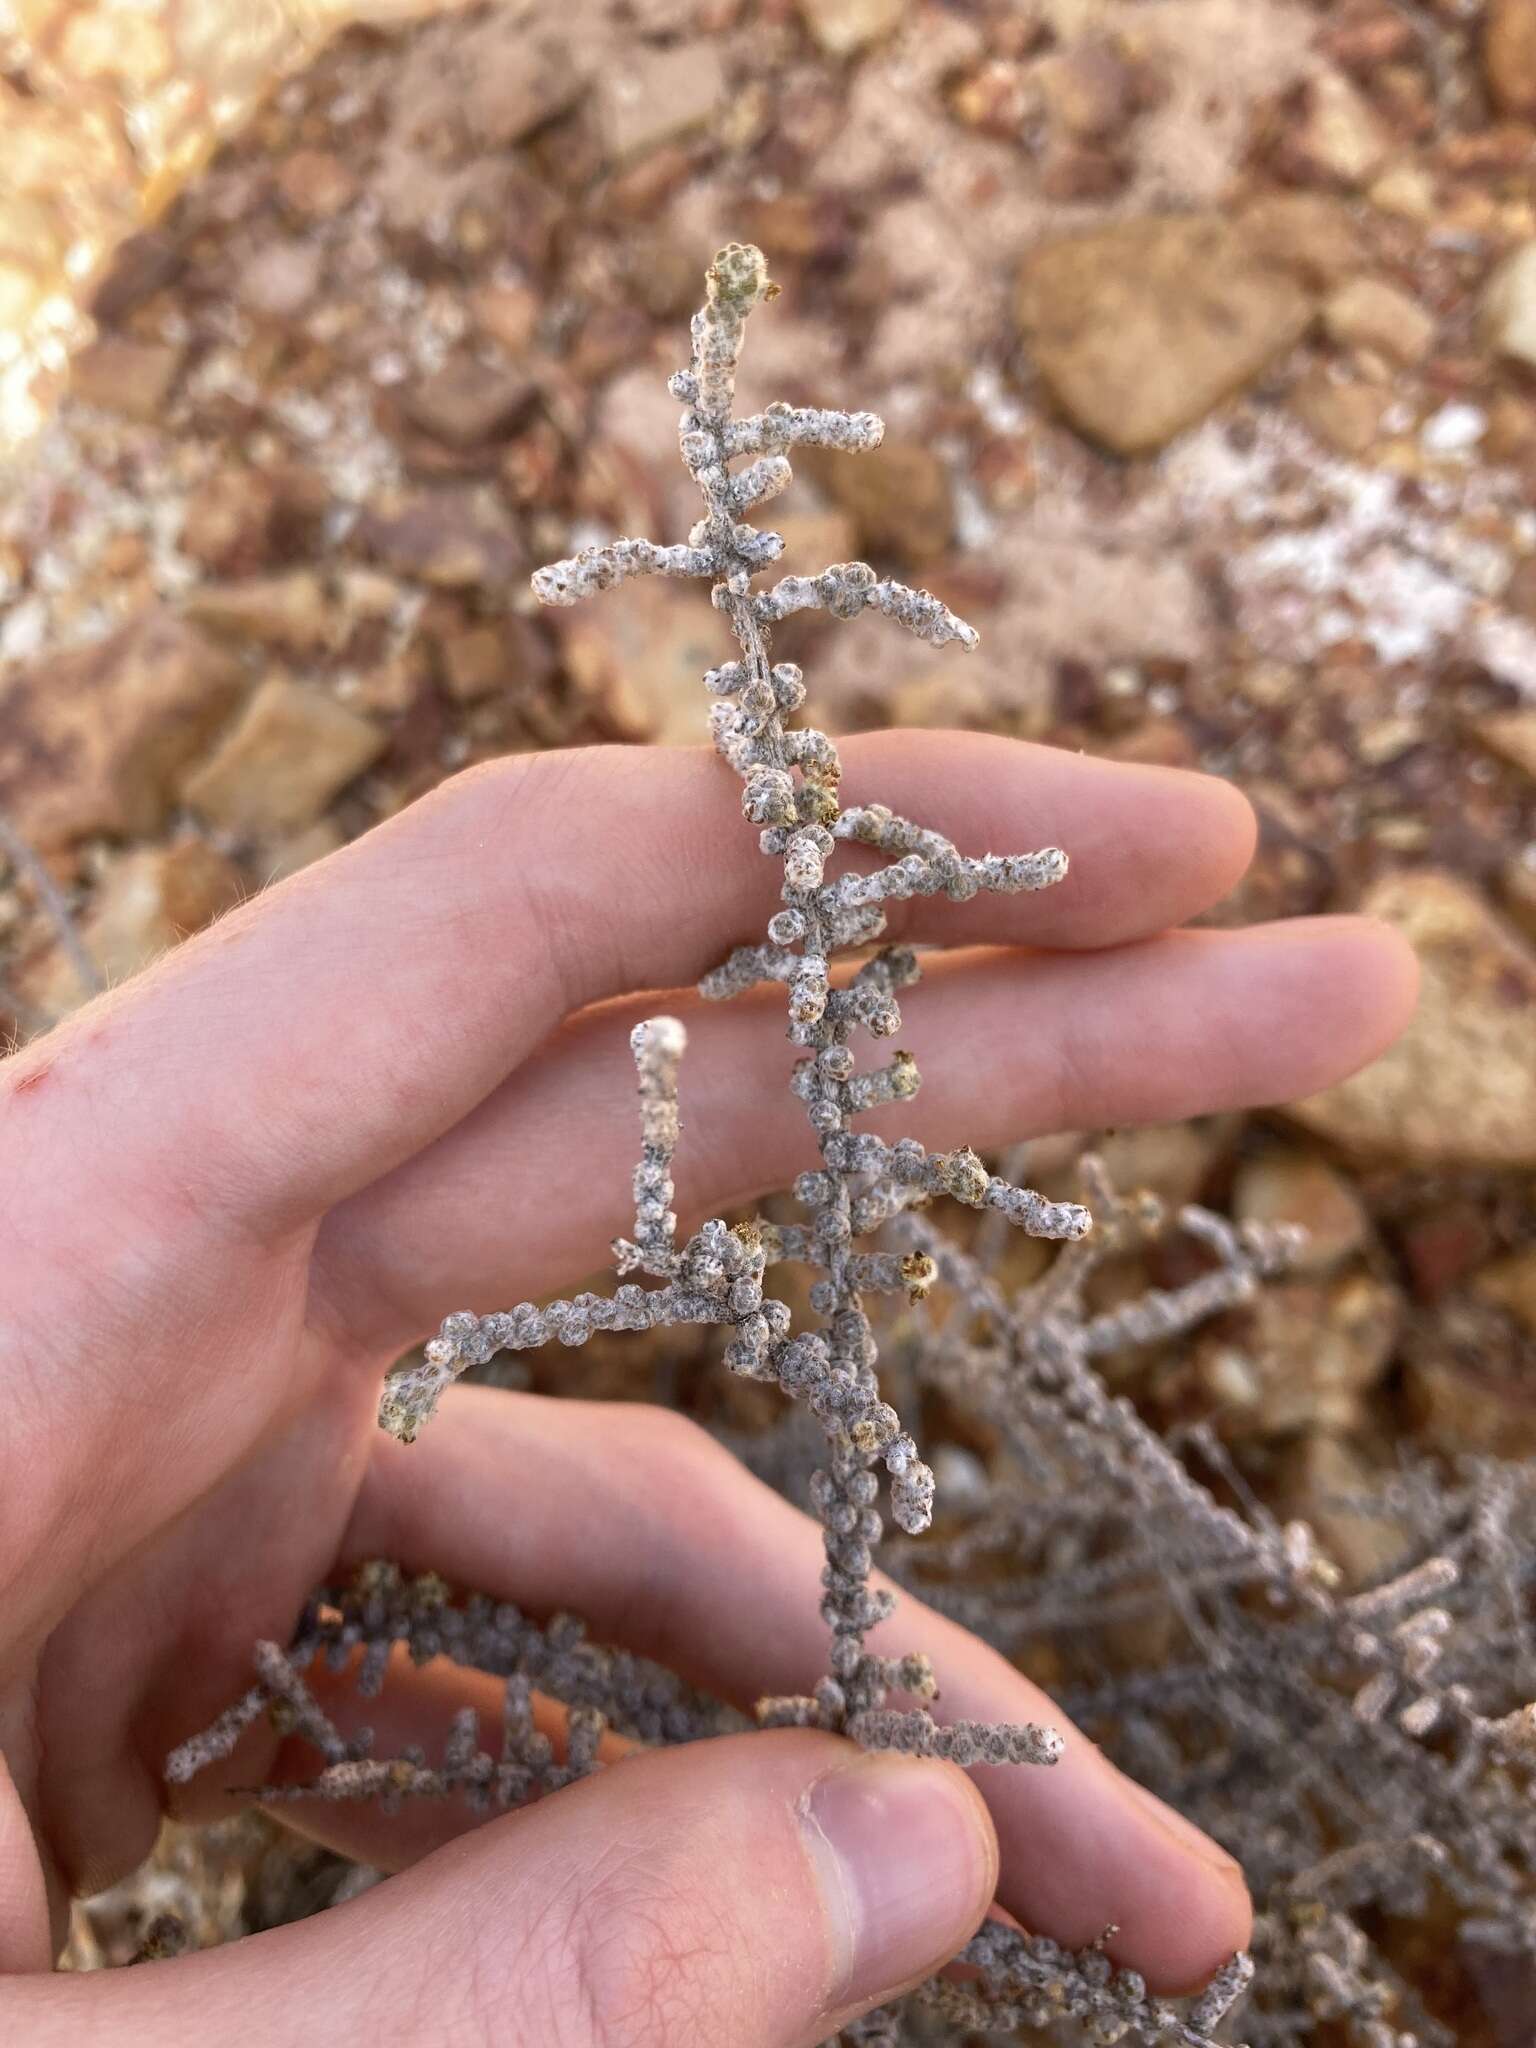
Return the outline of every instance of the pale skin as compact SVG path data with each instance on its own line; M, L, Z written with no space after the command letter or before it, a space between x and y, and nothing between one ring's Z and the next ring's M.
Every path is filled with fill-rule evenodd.
M940 1715L1054 1722L1068 1739L1056 1769L973 1770L901 1758L863 1766L837 1737L787 1730L636 1757L532 1809L479 1824L466 1809L281 1808L313 1835L402 1873L332 1914L199 1956L85 1978L50 1974L69 1898L120 1878L147 1852L167 1802L163 1758L246 1686L252 1640L286 1635L309 1588L380 1554L547 1613L562 1609L733 1701L806 1690L825 1666L819 1531L681 1418L656 1411L457 1388L414 1447L384 1439L373 1417L387 1365L451 1309L491 1310L584 1279L625 1224L637 1129L628 1025L663 1007L688 1022L678 1179L683 1228L786 1181L813 1158L788 1078L782 997L703 1007L688 986L771 913L776 872L740 819L735 779L707 752L594 750L503 761L461 776L354 845L272 890L0 1065L5 1421L0 1456L0 2038L38 2048L151 2048L171 2039L524 2048L799 2048L942 1963L993 1906L1072 1944L1119 1923L1113 1953L1168 1991L1199 1981L1246 1939L1251 1909L1236 1866L1125 1781L1030 1684L972 1637L904 1598L878 1646L928 1650L943 1682ZM1253 852L1250 808L1224 783L977 737L901 733L846 745L846 800L888 802L978 852L1064 845L1072 873L1045 894L898 905L898 935L953 948L902 1002L924 1089L877 1127L986 1150L1040 1132L1159 1120L1300 1096L1359 1068L1402 1030L1415 996L1413 957L1381 926L1335 917L1222 933L1178 929L1229 891ZM368 1708L382 1748L417 1739L436 1755L451 1702L483 1691L433 1667ZM231 1809L230 1790L292 1767L272 1734L253 1730L224 1773L199 1780L170 1809L196 1818ZM859 1860L872 1813L887 1831L878 1858Z

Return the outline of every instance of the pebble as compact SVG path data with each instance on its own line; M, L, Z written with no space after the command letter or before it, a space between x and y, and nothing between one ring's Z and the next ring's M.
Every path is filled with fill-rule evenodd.
M1218 214L1154 216L1048 242L1025 260L1014 306L1021 335L1050 394L1076 426L1117 454L1154 452L1251 382L1301 337L1312 315L1313 300L1297 279L1265 259L1249 236Z

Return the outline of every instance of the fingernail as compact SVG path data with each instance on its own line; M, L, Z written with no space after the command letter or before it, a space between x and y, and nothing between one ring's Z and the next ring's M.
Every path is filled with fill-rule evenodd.
M1129 1788L1135 1800L1161 1828L1208 1866L1239 1886L1245 1886L1246 1882L1240 1865L1207 1834L1182 1814L1155 1795L1133 1778L1125 1777L1124 1782Z
M947 1765L901 1757L866 1757L819 1778L801 1801L801 1818L820 1883L840 1967L832 2007L863 2004L935 1969L969 1938L985 1912L995 1881L995 1849L980 1801L960 1772Z

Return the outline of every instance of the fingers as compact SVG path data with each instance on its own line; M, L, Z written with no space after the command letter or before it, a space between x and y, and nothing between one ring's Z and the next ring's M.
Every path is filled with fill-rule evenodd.
M656 1659L712 1693L749 1707L760 1694L804 1693L826 1669L827 1635L818 1615L822 1546L818 1528L749 1475L697 1428L657 1409L554 1401L461 1387L414 1447L380 1443L347 1538L347 1557L388 1556L545 1613L565 1607L583 1616L594 1636ZM940 1718L1050 1722L1068 1737L1058 1766L978 1769L1002 1850L999 1898L1026 1925L1077 1947L1117 1923L1112 1953L1167 1991L1199 1981L1246 1941L1251 1916L1240 1872L1218 1848L1121 1775L1028 1681L972 1636L903 1594L894 1617L870 1638L884 1654L928 1651L941 1681Z
M1359 919L1315 919L1228 933L1186 931L1091 955L979 952L930 962L922 985L903 995L902 1043L915 1053L924 1081L917 1098L869 1120L870 1127L935 1145L993 1147L1045 1131L1157 1120L1297 1097L1344 1076L1392 1042L1413 1004L1413 955L1387 928ZM817 1161L813 1136L786 1088L796 1050L785 1042L781 995L717 1006L671 996L596 1007L574 1020L450 1134L328 1217L317 1246L321 1293L353 1341L384 1347L405 1343L455 1308L505 1306L591 1270L600 1247L631 1224L630 1180L638 1141L628 1027L661 1004L686 1016L690 1037L680 1083L685 1138L674 1163L680 1213L697 1219L782 1186Z
M39 2048L160 2048L166 2040L325 2041L329 2048L374 2048L379 2041L427 2041L463 2048L493 2040L507 2048L611 2048L615 2042L729 2041L736 2048L812 2048L854 2015L932 1974L977 1928L991 1896L997 1854L982 1801L960 1772L945 1764L859 1757L832 1736L788 1731L705 1743L632 1759L522 1813L494 1821L350 1903L317 1918L153 1969L0 1982L0 2035Z
M171 1165L184 1198L274 1230L308 1218L379 1175L459 1120L570 1010L610 994L691 981L761 927L777 902L776 870L741 819L736 779L706 751L596 749L505 761L465 774L355 844L223 920L129 989L94 1006L8 1070L13 1099L35 1117L69 1112L113 1132L114 1151L141 1184L154 1160ZM906 733L849 743L847 793L912 810L972 851L1025 849L1057 839L1071 847L1072 875L1041 895L922 905L910 927L970 940L1086 946L1118 942L1191 916L1224 893L1249 857L1252 814L1226 785L1174 771L1130 768L980 736Z

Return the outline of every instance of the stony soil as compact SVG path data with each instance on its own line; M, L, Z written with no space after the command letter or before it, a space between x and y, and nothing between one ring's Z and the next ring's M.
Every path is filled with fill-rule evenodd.
M862 555L934 586L983 628L982 652L950 663L807 627L795 637L824 724L957 723L1232 776L1260 807L1263 849L1230 919L1361 906L1402 926L1424 959L1427 995L1409 1040L1368 1074L1292 1111L1117 1138L1124 1175L1313 1228L1310 1269L1178 1355L1141 1365L1127 1389L1171 1420L1212 1416L1265 1494L1350 1547L1359 1530L1328 1503L1410 1449L1536 1451L1536 0L972 0L565 1L348 32L282 87L156 223L125 242L93 297L98 329L49 428L16 458L0 510L0 805L66 892L99 971L116 980L256 887L316 859L468 762L510 750L610 739L696 741L717 635L694 590L642 584L552 625L527 595L527 568L599 532L682 533L693 517L664 385L707 253L732 234L763 244L786 295L752 338L747 395L875 406L890 424L878 457L807 465L781 512L791 569ZM5 1005L16 1033L42 1028L80 998L80 982L24 877L0 894ZM608 1390L653 1391L650 1372L610 1358L592 1368ZM663 1384L692 1401L700 1377L674 1357Z

